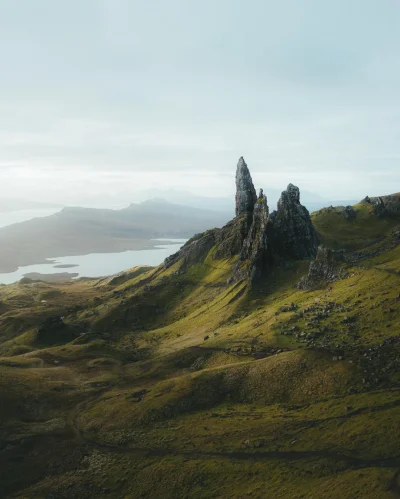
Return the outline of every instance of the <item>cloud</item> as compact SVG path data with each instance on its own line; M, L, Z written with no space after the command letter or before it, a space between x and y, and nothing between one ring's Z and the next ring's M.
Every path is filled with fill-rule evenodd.
M133 177L136 189L147 188L149 183L179 183L203 194L211 188L230 193L237 157L244 155L256 177L278 188L289 180L332 196L339 192L352 197L369 192L398 190L398 138L400 122L400 68L397 63L400 35L398 28L400 13L396 1L385 0L378 6L371 0L324 2L286 0L282 2L225 0L196 2L155 0L150 3L143 0L74 0L63 3L44 0L4 1L0 5L0 175L7 170L8 186L21 185L21 167L25 173L26 192L47 194L44 184L54 186L69 174L68 187L84 194L80 184L91 177L93 193L104 188L97 176L114 175L113 189L125 189ZM193 183L193 175L209 179ZM33 185L38 178L43 179L42 187Z

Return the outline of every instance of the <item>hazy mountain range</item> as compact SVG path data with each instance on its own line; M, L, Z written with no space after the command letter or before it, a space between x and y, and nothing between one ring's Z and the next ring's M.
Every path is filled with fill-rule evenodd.
M187 238L210 227L219 227L229 220L229 216L225 213L179 205L160 200L151 200L119 210L72 207L64 208L59 212L49 216L36 218L0 228L0 272L9 272L17 269L17 267L42 262L51 257L77 255L92 253L117 252L128 250L152 248L158 243L151 239L164 238Z
M49 216L43 216L43 209L55 210L61 207L43 202L26 201L15 199L1 200L0 211L5 216L7 212L24 214L17 224L13 215L10 219L11 226L0 219L0 246L0 272L11 272L18 267L43 262L46 258L87 254L92 253L113 252L154 247L156 238L188 238L211 227L220 227L234 215L234 197L207 197L194 195L188 192L171 189L143 192L139 199L152 195L153 199L146 199L122 209L83 207L64 207L60 211ZM327 200L311 192L304 191L302 195L302 203L312 212L326 206L354 204L355 200ZM266 193L271 211L275 208L281 192L276 189L268 189Z
M157 190L145 191L138 195L138 200L144 200L154 198L161 199L178 204L189 206L196 208L225 212L231 215L234 213L235 205L234 196L218 197L212 197L198 196L185 191L170 189L165 190L161 189ZM358 200L352 199L339 200L337 199L327 199L311 191L301 190L301 202L311 212L315 211L327 206L348 205L354 205ZM271 188L263 190L267 197L270 209L274 210L283 189L282 190Z
M196 195L188 191L175 189L150 189L135 193L134 198L128 192L118 193L99 194L95 197L91 196L82 201L78 206L101 209L105 208L114 209L122 209L130 204L137 204L153 200L164 201L175 204L206 210L218 211L228 213L231 215L234 213L234 196L216 197ZM69 205L61 201L59 204L43 201L15 198L4 198L0 200L0 212L12 212L26 210L44 210L52 209L57 210ZM311 191L302 190L301 199L302 204L308 208L310 212L332 205L352 205L358 200L354 199L335 199L325 198ZM268 188L263 192L266 194L271 210L275 209L276 205L282 191L274 188Z

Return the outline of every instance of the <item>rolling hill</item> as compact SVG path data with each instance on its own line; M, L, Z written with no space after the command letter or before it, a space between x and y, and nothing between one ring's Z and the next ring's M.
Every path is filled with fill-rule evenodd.
M276 211L270 214L264 193L256 195L246 163L241 159L237 172L236 217L223 227L196 235L177 253L155 268L134 268L113 277L64 283L34 283L26 279L17 284L0 287L0 418L0 496L18 498L174 498L178 497L209 498L394 498L400 495L399 419L400 410L400 199L397 195L365 200L351 207L329 207L311 215L301 204L299 190L291 184L282 194Z

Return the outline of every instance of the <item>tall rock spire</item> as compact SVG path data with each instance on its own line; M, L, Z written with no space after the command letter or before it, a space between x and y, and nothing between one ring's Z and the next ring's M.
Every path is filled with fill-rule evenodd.
M256 193L248 167L242 156L237 164L236 179L236 217L245 213L249 213L253 212L255 203L257 202L257 197Z
M247 236L243 244L242 249L236 269L237 276L239 269L243 269L242 261L246 261L247 275L251 281L260 276L266 271L268 264L268 242L267 231L269 215L269 210L266 197L261 188L259 195L253 211L253 221Z
M276 253L284 257L300 259L314 258L317 252L318 244L317 236L308 211L300 202L300 195L299 188L290 183L285 191L283 191L277 205L277 211L272 213L270 217L272 232L271 236Z

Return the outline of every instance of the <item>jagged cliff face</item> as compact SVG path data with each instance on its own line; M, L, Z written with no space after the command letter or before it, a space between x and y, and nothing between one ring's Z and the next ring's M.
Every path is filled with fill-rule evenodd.
M300 195L299 188L290 183L286 190L282 192L280 199L278 202L277 211L272 213L270 217L270 233L276 253L281 257L285 258L304 259L313 258L317 255L318 242L316 232L312 224L308 210L300 203Z
M318 247L318 251L315 259L310 264L309 270L308 274L301 279L297 285L298 289L309 290L317 289L317 288L322 287L328 283L334 282L339 279L344 278L346 274L345 270L340 265L344 262L343 252L339 251L334 251L322 245Z
M268 267L268 237L267 233L269 210L266 197L261 188L259 196L254 207L252 223L248 233L243 243L238 264L235 270L236 277L248 276L252 280L258 277L261 277Z
M279 262L289 259L306 259L313 258L317 255L318 242L316 233L311 221L308 210L300 204L300 193L298 188L290 183L287 190L283 192L279 201L277 211L270 214L266 198L261 190L253 211L253 218L248 234L244 241L239 260L234 272L236 279L245 275L252 281L267 275L270 267Z
M242 156L238 161L236 176L236 218L222 228L207 232L203 235L197 236L190 241L175 255L166 260L165 265L169 266L181 259L183 268L189 263L197 261L207 254L210 249L214 246L214 253L213 258L217 260L239 256L238 260L234 267L232 279L236 280L246 278L252 282L267 276L270 268L274 265L289 259L307 259L314 258L317 253L318 244L316 233L312 224L308 210L300 202L300 195L298 187L290 184L279 200L277 210L270 215L266 197L261 189L257 199L255 190L249 170Z
M236 217L244 214L253 212L255 204L257 200L256 190L255 190L249 170L242 156L237 164L236 179Z
M400 193L390 195L378 197L372 197L366 196L360 203L367 203L373 206L375 214L380 217L385 216L400 216Z

